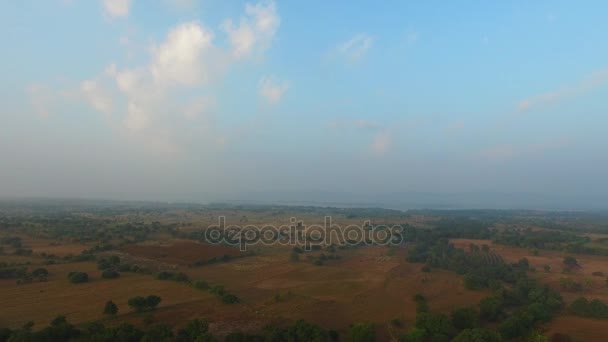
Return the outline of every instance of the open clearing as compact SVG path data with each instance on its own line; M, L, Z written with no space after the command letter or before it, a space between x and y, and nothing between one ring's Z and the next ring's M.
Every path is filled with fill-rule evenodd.
M151 259L170 264L189 265L201 260L208 260L215 257L221 257L225 255L233 257L241 255L238 249L228 246L207 244L184 240L180 240L171 243L157 242L129 246L122 249L122 251L137 257Z
M51 274L47 282L35 282L19 286L12 280L0 281L0 303L5 309L0 314L0 325L15 328L32 319L40 327L58 315L66 315L71 322L78 323L103 319L102 310L106 300L113 300L119 307L119 316L112 321L128 321L141 326L144 315L131 312L127 304L128 298L138 295L156 294L162 298L161 306L153 313L155 320L178 326L189 319L204 318L211 320L211 329L219 333L237 328L244 331L259 331L264 324L303 319L346 333L351 323L367 321L377 323L380 337L388 338L394 328L388 326L391 319L400 317L405 323L400 333L413 326L416 314L412 295L420 293L428 297L431 310L445 312L455 307L475 304L488 293L481 291L469 291L464 288L462 277L448 271L434 270L430 273L421 272L421 265L406 263L404 249L389 257L387 247L366 247L336 252L343 258L329 261L323 266L316 266L306 260L304 253L300 262L289 262L289 253L277 253L235 259L230 262L190 268L182 266L197 260L239 251L226 246L211 246L185 241L178 241L172 244L159 245L145 244L125 248L125 252L165 263L171 262L194 280L205 280L212 284L221 284L241 299L241 304L227 305L207 292L194 289L186 284L157 280L151 275L123 273L120 278L111 280L102 279L95 263L87 262L52 265L46 266ZM67 274L71 271L89 272L92 281L82 284L69 284Z

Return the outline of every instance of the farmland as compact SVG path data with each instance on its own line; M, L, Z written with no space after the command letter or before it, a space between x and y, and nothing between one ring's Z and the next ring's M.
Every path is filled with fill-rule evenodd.
M220 340L236 332L260 336L271 326L281 328L302 320L338 336L351 336L354 323L369 324L377 341L406 339L416 334L425 334L420 317L425 315L439 319L461 309L476 308L489 298L515 296L524 279L530 291L546 291L554 308L516 334L542 334L548 337L566 335L588 341L608 340L608 330L602 329L603 319L575 315L567 308L580 297L608 303L608 257L594 249L593 254L569 252L573 245L581 243L599 249L606 234L591 224L584 232L559 235L564 231L532 224L529 218L511 212L508 226L501 218L488 222L471 214L464 219L437 212L411 213L349 209L281 207L243 208L206 207L186 208L165 207L159 208L118 206L101 213L85 208L67 215L64 223L41 224L39 216L31 213L16 215L8 208L4 208L1 232L3 277L0 281L0 326L17 331L32 321L34 331L42 329L60 315L79 328L96 321L113 328L126 322L143 331L160 323L178 331L197 318L209 323L209 334ZM323 224L327 214L339 226L402 226L402 240L399 244L351 243L348 238L339 243L282 243L291 233L282 233L271 243L252 242L244 252L231 244L205 242L203 231L216 223L219 216L243 224L289 225L297 217L308 224ZM526 303L504 304L495 321L481 314L473 325L480 329L498 330L503 334L514 334L502 324L527 308ZM130 303L135 296L160 296L161 302L152 310L138 310ZM456 325L435 334L454 337L459 334ZM110 300L118 310L112 316L104 312L104 307ZM73 272L86 273L87 279L80 283L72 279ZM568 267L564 261L574 254L576 266ZM303 227L300 238L313 236L313 232ZM555 242L546 238L543 232L553 232ZM530 240L518 239L524 233Z

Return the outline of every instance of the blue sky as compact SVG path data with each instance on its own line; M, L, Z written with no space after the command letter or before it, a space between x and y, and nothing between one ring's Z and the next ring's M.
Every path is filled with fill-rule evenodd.
M0 3L0 31L5 47L0 55L2 110L0 117L0 193L11 196L69 196L144 199L179 199L245 191L452 192L528 192L554 194L604 194L608 189L607 86L608 81L607 4L601 1L464 1L458 2L432 1L305 1L133 0L26 0Z

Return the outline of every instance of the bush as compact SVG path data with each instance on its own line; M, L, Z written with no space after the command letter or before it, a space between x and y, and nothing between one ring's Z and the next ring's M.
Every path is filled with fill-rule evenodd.
M455 342L501 342L502 340L501 336L496 332L492 330L480 328L474 329L466 329L460 332L452 341Z
M205 290L209 289L209 284L205 281L196 281L193 285L194 288L201 290Z
M40 281L46 281L48 277L49 273L47 269L43 268L37 268L32 272L32 276L36 278Z
M133 297L128 300L128 305L136 311L141 312L145 310L155 309L157 305L161 302L161 298L154 295L150 295L146 297L139 296Z
M452 323L455 328L459 330L470 329L478 327L479 323L479 312L474 308L471 307L467 308L461 308L453 310L451 314Z
M351 326L350 331L347 337L347 341L352 342L371 342L375 341L375 326L371 323L358 323Z
M239 298L234 295L226 293L221 296L222 303L231 304L238 303L240 302Z
M118 278L120 275L121 274L114 269L107 269L102 272L102 277L106 279L111 279Z
M112 316L116 315L118 311L118 306L117 308L116 304L111 301L107 301L104 308L103 313L106 315L112 315Z
M89 281L89 277L87 273L83 272L71 272L68 274L68 278L71 283L75 284L88 282Z

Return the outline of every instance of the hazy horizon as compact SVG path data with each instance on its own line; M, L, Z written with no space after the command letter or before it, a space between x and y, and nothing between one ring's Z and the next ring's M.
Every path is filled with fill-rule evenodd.
M374 204L385 206L499 208L608 209L608 138L606 134L608 102L604 99L608 88L607 2L593 1L584 4L552 1L474 2L469 3L278 1L163 0L146 2L135 0L53 0L0 3L1 34L6 46L0 58L2 110L0 117L0 197L95 198L166 201L237 201Z

